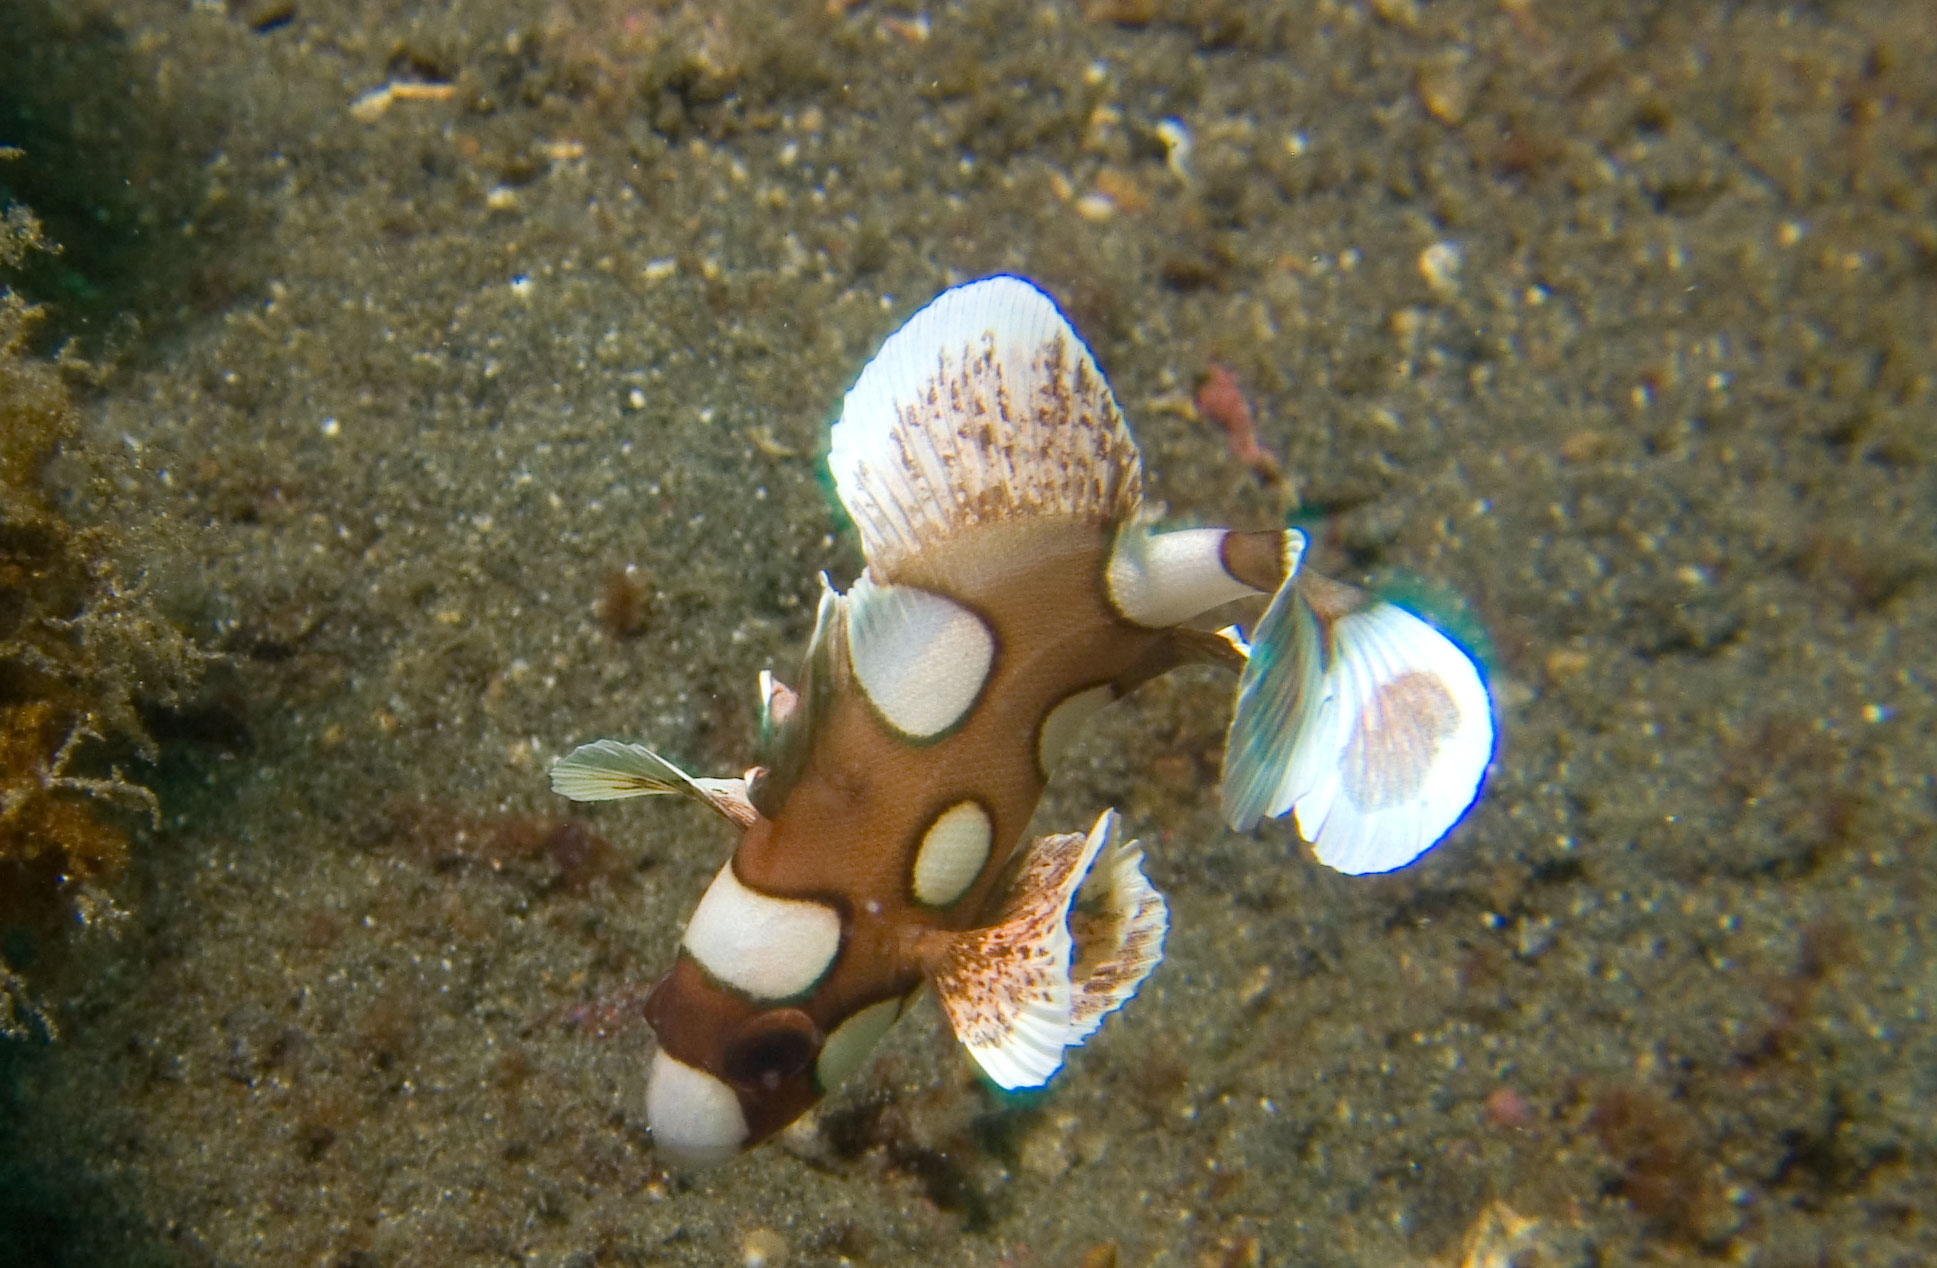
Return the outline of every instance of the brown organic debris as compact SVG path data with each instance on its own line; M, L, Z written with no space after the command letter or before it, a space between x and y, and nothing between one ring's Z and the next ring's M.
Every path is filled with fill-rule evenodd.
M152 758L155 748L138 715L141 705L172 706L199 672L204 658L150 608L140 587L123 581L112 559L110 532L77 528L62 518L40 484L46 463L76 436L77 420L61 373L78 365L29 357L25 340L40 313L15 292L0 286L0 924L51 945L66 928L115 914L99 887L117 877L129 859L131 825L143 818L158 825L160 812L152 791L127 779L111 759L120 751ZM53 1022L32 1002L17 972L0 960L0 1034L21 1034L32 1017L51 1035ZM0 220L0 270L16 266L34 251L50 249L32 215L14 206Z
M614 568L605 574L595 606L597 620L608 636L615 641L630 640L644 632L649 622L654 594L653 589L637 566L629 564L622 568Z
M1233 456L1268 484L1275 485L1282 481L1278 461L1262 447L1257 434L1251 408L1233 373L1223 365L1211 361L1196 386L1194 404L1199 414L1222 429Z

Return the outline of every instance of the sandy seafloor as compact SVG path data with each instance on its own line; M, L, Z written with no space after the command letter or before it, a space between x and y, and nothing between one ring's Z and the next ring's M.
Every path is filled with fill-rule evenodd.
M62 1036L1 1051L5 1263L391 1266L444 1264L1587 1265L1708 1262L1803 1268L1937 1263L1937 967L1932 966L1937 274L1937 14L1922 4L1122 3L1120 24L1070 4L398 3L15 0L9 92L83 85L147 218L104 381L84 394L82 452L119 482L73 515L120 526L122 560L168 617L222 657L207 688L249 738L174 746L155 780L167 812L112 895L127 914L34 981ZM1408 872L1353 880L1316 866L1286 824L1239 836L1221 827L1213 790L1230 680L1206 670L1156 684L1097 724L1050 788L1038 826L1068 831L1120 806L1173 910L1166 962L1041 1096L1005 1101L980 1086L931 1003L810 1124L721 1172L667 1175L641 1134L648 1032L601 1005L653 979L729 836L689 807L628 803L561 830L543 771L561 749L599 735L647 740L710 774L746 764L758 669L792 670L823 568L845 583L859 567L817 480L815 452L844 391L881 338L943 285L991 271L1021 271L1054 291L1091 341L1143 444L1153 492L1177 519L1271 526L1291 499L1319 523L1316 566L1346 578L1412 579L1488 633L1504 738L1483 798L1461 829ZM1209 361L1234 370L1290 483L1269 491L1183 405ZM594 610L609 576L631 564L648 594L637 637L614 638ZM392 80L455 90L363 100Z

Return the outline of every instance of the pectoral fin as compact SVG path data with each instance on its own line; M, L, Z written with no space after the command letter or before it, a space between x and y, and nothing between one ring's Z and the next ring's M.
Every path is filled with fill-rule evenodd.
M610 740L601 740L580 746L555 762L550 770L553 791L570 799L583 802L625 799L638 796L679 795L697 801L743 829L753 824L758 814L747 799L744 779L695 778L645 746Z
M1007 1090L1041 1086L1061 1067L1065 1048L1083 1042L1109 1011L1127 1001L1160 958L1168 918L1164 901L1141 874L1138 844L1118 840L1116 814L1106 811L1088 835L1068 834L1043 837L1032 843L1012 886L1011 896L994 925L956 935L943 935L929 973L956 1034L990 1079Z

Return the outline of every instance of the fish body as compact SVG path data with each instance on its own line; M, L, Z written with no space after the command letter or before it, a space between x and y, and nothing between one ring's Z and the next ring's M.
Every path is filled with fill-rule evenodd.
M1155 530L1142 514L1141 459L1091 353L1047 296L1018 277L994 277L948 290L891 336L849 393L827 457L837 493L859 531L867 568L845 595L826 583L795 688L763 675L760 762L739 779L694 779L645 747L608 740L580 747L553 766L553 788L582 801L671 792L705 803L742 832L738 846L694 910L674 966L649 995L645 1011L659 1039L645 1107L659 1154L677 1164L719 1163L785 1127L852 1071L925 983L934 985L955 1032L987 1075L1006 1089L1041 1085L1159 961L1168 912L1109 811L1088 832L1023 839L1056 757L1093 713L1152 678L1185 663L1222 663L1240 674L1222 781L1226 817L1239 829L1291 811L1322 862L1352 873L1403 867L1447 832L1475 797L1495 740L1489 698L1474 660L1441 633L1396 606L1303 570L1301 531ZM1249 636L1200 628L1206 617L1246 600L1259 613Z

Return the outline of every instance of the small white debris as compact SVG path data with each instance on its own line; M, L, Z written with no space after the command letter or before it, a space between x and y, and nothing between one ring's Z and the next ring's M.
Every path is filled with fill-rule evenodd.
M321 434L327 438L336 438L340 433L340 423L334 416L323 419L320 426Z
M1188 165L1192 152L1192 141L1188 128L1179 118L1167 117L1158 122L1154 130L1166 151L1166 166L1180 182L1188 183L1191 179Z
M640 272L645 281L656 282L672 276L678 269L677 259L671 257L659 257L647 261Z
M1102 223L1112 218L1117 210L1116 202L1101 193L1089 193L1075 200L1074 206L1079 215L1093 223Z
M1704 588L1710 584L1710 578L1706 570L1695 564L1682 564L1675 569L1675 576L1681 583L1692 588Z
M639 388L635 387L629 391L626 399L629 407L634 410L642 410L647 402L646 394Z
M789 1248L784 1237L773 1229L755 1228L743 1236L741 1244L741 1262L744 1268L773 1268L785 1262Z
M1443 296L1456 292L1458 288L1458 275L1463 260L1459 246L1449 241L1442 241L1427 247L1420 255L1418 265L1421 275L1432 289Z
M533 283L528 275L521 274L514 276L510 284L513 293L521 298L528 298L532 292Z
M350 115L359 122L372 123L387 112L392 102L392 93L387 85L366 93L355 99L349 108Z
M450 101L457 95L456 84L412 81L395 81L365 93L354 100L349 108L352 117L360 122L371 123L382 117L395 101Z
M492 187L485 195L486 206L492 211L515 211L518 206L518 195L514 188L501 184Z

